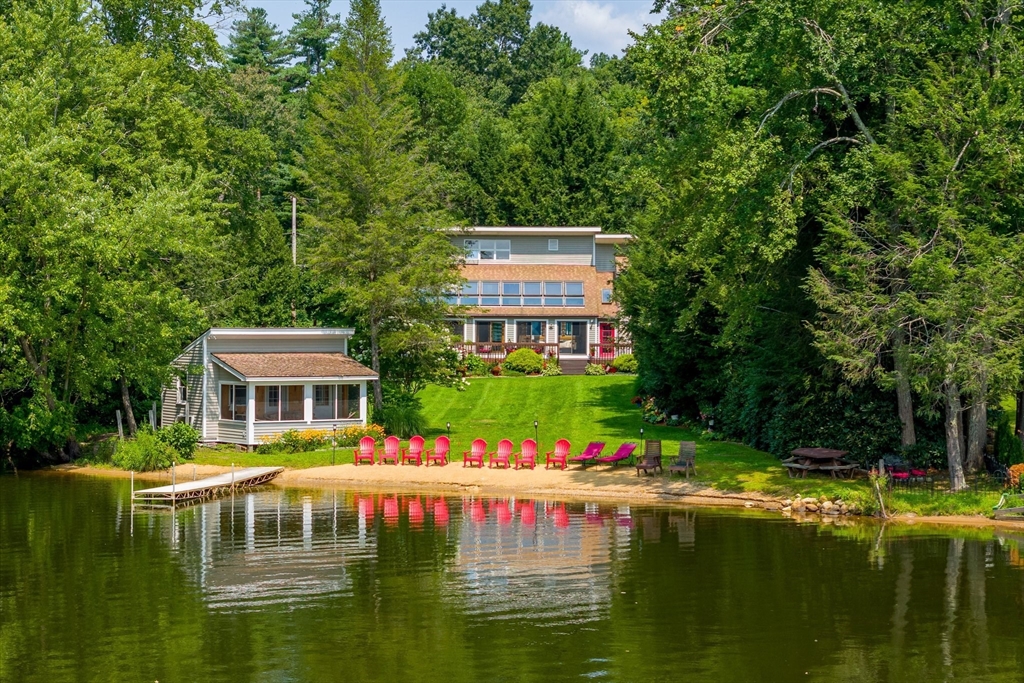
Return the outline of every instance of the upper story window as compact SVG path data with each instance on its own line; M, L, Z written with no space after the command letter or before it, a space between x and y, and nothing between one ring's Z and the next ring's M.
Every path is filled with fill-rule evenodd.
M548 239L548 251L555 252L559 251L559 239Z
M602 304L608 304L612 303L612 289L602 289L602 294L601 292L602 300Z
M471 261L482 260L510 260L510 240L488 240L466 239L464 245L467 254L466 258Z

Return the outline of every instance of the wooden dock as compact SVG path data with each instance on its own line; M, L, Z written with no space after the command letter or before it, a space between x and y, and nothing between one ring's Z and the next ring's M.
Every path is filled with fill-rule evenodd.
M201 499L214 496L219 493L241 488L254 487L270 481L283 471L285 467L252 467L221 474L194 481L175 482L170 485L133 491L133 500L174 502Z

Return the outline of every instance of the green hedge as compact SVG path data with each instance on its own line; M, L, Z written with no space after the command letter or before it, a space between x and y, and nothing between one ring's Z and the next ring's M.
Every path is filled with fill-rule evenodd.
M525 374L533 374L540 373L543 368L543 360L542 356L531 349L527 348L520 348L507 355L502 365L503 369Z

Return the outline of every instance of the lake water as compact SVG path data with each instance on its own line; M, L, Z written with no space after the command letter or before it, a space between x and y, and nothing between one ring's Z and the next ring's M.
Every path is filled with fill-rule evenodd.
M871 523L823 526L725 512L528 500L365 494L343 491L268 488L176 511L147 512L130 506L128 481L45 474L0 477L0 678L4 681L623 681L1022 681L1024 668L1024 532L945 532Z

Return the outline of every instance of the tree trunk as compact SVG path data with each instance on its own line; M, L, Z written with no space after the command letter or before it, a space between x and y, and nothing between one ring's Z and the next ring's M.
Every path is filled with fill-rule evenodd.
M901 445L905 448L916 444L916 435L914 421L913 400L909 380L907 375L906 362L901 353L902 345L902 340L897 340L894 356L895 368L897 380L896 385L898 404L898 412L902 427L901 434Z
M126 378L122 375L119 379L121 393L121 397L130 436L135 436L137 431L137 427L133 413Z
M987 403L985 399L987 392L987 383L983 380L982 385L969 410L969 427L966 464L968 471L975 472L984 468L984 449L987 438Z
M963 438L961 426L961 404L959 387L953 381L947 381L944 388L946 399L945 431L947 455L951 491L956 492L966 488L963 466Z
M382 388L380 378L379 328L379 324L371 319L370 324L371 360L371 367L378 377L377 381L373 382L374 410L381 410L383 403Z
M1024 390L1017 392L1016 399L1016 411L1015 432L1018 438L1024 443Z

